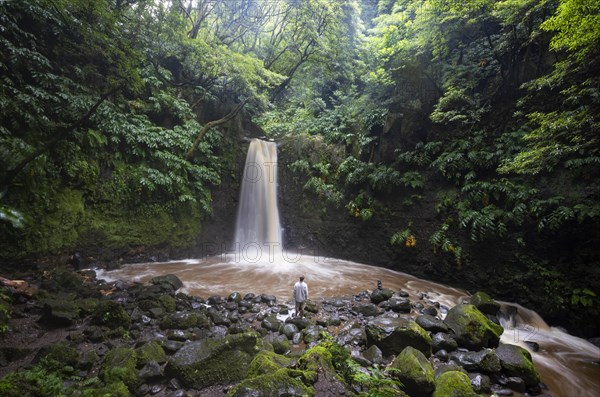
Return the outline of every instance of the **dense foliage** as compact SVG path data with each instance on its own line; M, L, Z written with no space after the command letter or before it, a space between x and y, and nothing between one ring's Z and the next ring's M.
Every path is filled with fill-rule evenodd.
M305 192L363 222L387 222L398 209L414 213L416 218L397 225L387 238L397 251L421 250L460 269L469 269L475 256L490 248L516 267L525 294L548 294L546 312L563 313L574 307L597 315L599 219L600 123L600 5L594 0L330 0L276 1L40 0L0 2L0 185L0 231L5 258L55 253L86 246L126 247L130 245L192 247L204 217L211 212L211 189L235 160L243 122L253 119L271 138L317 139L322 147L335 147L336 157L325 152L297 159L289 169L303 181ZM431 223L422 223L416 207L429 202ZM211 129L215 120L228 121Z

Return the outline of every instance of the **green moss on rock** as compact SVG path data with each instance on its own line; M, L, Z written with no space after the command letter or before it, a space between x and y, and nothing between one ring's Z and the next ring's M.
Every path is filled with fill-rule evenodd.
M252 361L249 368L247 377L250 378L274 372L282 368L288 367L290 365L291 359L279 354L269 351L261 351Z
M431 364L422 352L410 346L408 346L395 358L388 369L390 376L399 380L404 386L404 390L410 395L416 397L428 397L434 389L435 385L435 373Z
M497 347L499 343L500 337L504 330L501 326L492 322L480 311L474 305L468 304L459 304L450 309L444 321L454 333L458 345L473 350L479 350L486 347Z
M482 291L474 293L470 300L470 303L483 313L492 315L496 315L500 309L500 305L492 299L489 295Z
M313 388L306 385L298 375L297 371L285 369L280 369L274 372L247 379L242 382L227 394L227 397L246 397L250 396L255 397L287 396L290 397L307 397L314 396L315 392Z
M139 384L140 381L138 377L136 368L137 360L136 352L130 348L123 347L110 350L105 356L101 365L100 372L100 378L107 384L122 382L131 390L135 389Z
M468 375L462 372L456 371L448 371L440 375L435 382L435 390L432 395L432 397L477 397L477 395L473 389Z
M162 363L166 362L166 355L164 350L160 344L156 341L152 340L144 344L136 349L136 353L139 367L147 363L152 362Z
M260 342L259 335L253 332L229 335L220 340L212 340L208 339L187 343L173 355L167 364L165 371L170 376L178 378L184 386L199 388L219 383L234 382L244 379L247 375L250 364L253 358L260 350Z
M100 325L115 329L120 327L124 329L129 329L131 325L131 317L119 303L109 300L101 300L92 317L92 324Z
M167 313L172 313L176 312L176 302L174 297L169 295L162 295L159 297L159 301L164 309Z

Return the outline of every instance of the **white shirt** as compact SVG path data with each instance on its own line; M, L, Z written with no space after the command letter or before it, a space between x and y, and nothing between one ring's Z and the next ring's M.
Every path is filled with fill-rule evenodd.
M306 283L298 281L294 286L293 293L293 297L296 302L303 302L307 300L308 296L308 288Z

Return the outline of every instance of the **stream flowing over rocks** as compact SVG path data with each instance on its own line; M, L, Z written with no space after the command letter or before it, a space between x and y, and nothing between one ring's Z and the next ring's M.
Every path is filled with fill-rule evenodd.
M38 290L30 297L15 294L11 330L0 342L0 388L5 396L44 395L34 383L24 383L16 374L43 370L64 374L61 394L69 396L218 396L241 397L276 396L408 396L416 397L483 396L552 396L541 382L529 351L519 346L499 342L504 329L500 324L501 306L484 293L477 293L466 302L448 308L424 295L418 300L410 300L406 292L382 287L352 295L309 301L305 318L294 318L291 304L279 301L274 295L232 292L229 296L191 296L178 291L184 284L173 274L154 277L149 284L129 283L119 280L108 283L98 279L92 270L76 272L60 270L46 273L37 283Z

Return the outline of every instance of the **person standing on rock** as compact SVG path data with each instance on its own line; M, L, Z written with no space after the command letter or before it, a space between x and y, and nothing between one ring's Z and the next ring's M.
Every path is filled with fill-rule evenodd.
M295 312L294 317L304 317L304 310L308 296L308 289L307 285L304 281L304 276L300 276L299 281L295 283L293 290L293 297L295 301Z

